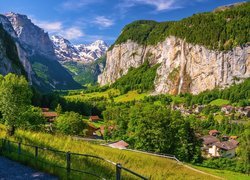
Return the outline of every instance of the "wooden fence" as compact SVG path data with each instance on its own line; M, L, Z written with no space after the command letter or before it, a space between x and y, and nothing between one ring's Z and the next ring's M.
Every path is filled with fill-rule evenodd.
M108 163L115 167L115 173L116 171L115 178L117 180L121 180L122 176L122 171L126 171L127 172L135 177L135 179L141 179L145 180L149 179L127 168L122 166L120 163L116 163L114 162L98 156L87 154L82 154L69 152L61 151L49 148L31 145L13 141L6 139L1 139L0 138L1 142L0 150L2 154L7 152L8 153L16 153L19 157L23 156L27 156L34 159L36 161L41 163L45 163L44 161L40 160L39 161L39 156L42 150L45 154L46 153L52 152L56 154L60 154L63 158L65 162L65 166L53 165L56 167L61 168L66 170L68 176L72 172L76 172L80 173L87 174L96 178L101 179L105 179L97 174L90 172L82 170L72 168L73 165L71 160L72 156L76 157L77 158L84 157L88 157L96 159L107 162ZM25 153L23 148L24 146L29 147L34 153L30 155L30 154ZM14 147L15 144L15 149Z

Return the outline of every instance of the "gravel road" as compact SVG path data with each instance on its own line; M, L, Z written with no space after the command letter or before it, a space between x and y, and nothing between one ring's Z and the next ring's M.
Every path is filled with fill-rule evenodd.
M10 160L3 157L0 157L0 180L55 180L59 179L55 177L38 171L29 167L22 165L16 162Z

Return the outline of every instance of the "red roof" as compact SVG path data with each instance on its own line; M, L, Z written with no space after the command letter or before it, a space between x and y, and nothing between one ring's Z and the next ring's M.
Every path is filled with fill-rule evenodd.
M203 144L207 145L212 144L216 142L219 142L219 139L213 136L207 135L205 137L204 135L201 139L203 140Z
M238 144L238 142L234 140L232 141L228 141L220 142L216 142L214 145L219 148L222 149L226 150L230 150L236 148Z
M44 117L51 118L56 117L59 115L55 112L42 112Z
M120 141L119 141L112 143L109 144L110 147L121 149L126 149L129 145L129 144L122 140Z
M210 130L209 133L210 135L217 134L221 133L217 130Z
M41 108L42 110L42 112L49 112L49 108Z
M89 119L93 121L94 120L100 120L99 116L90 116L90 118Z

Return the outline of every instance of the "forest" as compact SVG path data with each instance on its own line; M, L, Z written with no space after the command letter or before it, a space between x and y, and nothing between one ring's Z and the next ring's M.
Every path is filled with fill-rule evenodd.
M165 40L169 36L175 36L185 40L190 43L202 45L210 49L217 50L229 50L236 46L243 45L250 41L250 36L249 38L250 30L249 24L250 14L249 15L250 7L250 2L246 2L245 4L228 9L223 11L209 12L205 13L195 14L191 17L185 18L179 21L165 22L160 22L144 20L139 20L125 26L122 33L116 41L115 44L120 44L125 42L129 39L140 44L147 45L154 45ZM114 45L110 47L112 49Z

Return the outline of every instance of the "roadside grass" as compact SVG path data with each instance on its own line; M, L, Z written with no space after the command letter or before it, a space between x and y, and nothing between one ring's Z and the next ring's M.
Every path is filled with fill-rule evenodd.
M116 102L126 102L136 100L142 100L146 95L147 97L148 93L143 93L139 94L136 90L134 91L130 91L126 94L115 97L114 100Z
M93 122L87 119L84 119L84 120L86 123L91 124L98 128L101 126L105 125L105 122L101 120L97 121L98 122Z
M212 101L209 103L211 105L222 106L230 104L230 101L228 100L221 99L217 99Z
M78 153L96 155L110 160L114 162L119 162L125 167L130 169L144 176L149 177L152 179L208 179L214 178L207 175L189 169L180 164L175 161L169 159L133 152L120 150L107 147L80 140L76 140L68 136L58 135L53 135L39 132L33 132L17 130L15 136L10 138L9 139L21 142L23 143L41 146L67 152L68 151ZM105 162L91 158L72 156L72 167L97 174L108 179L115 179L115 167L110 165ZM48 163L58 165L65 166L65 154L60 154L46 153L49 151L45 151L41 158ZM61 170L56 171L45 165L40 165L36 162L36 166L39 168L45 169L51 173L53 173L64 179L65 175L65 172ZM138 179L122 171L123 179ZM5 133L4 126L0 125L0 138L5 138ZM31 155L34 155L34 149L27 149L22 150ZM74 179L80 179L84 177L83 175L75 174ZM34 162L34 157L31 162L26 159L25 163L32 165ZM9 157L20 160L11 153Z
M224 178L228 180L249 180L250 178L250 176L249 175L236 172L225 170L220 170L214 169L198 166L191 166L197 169L214 175Z

